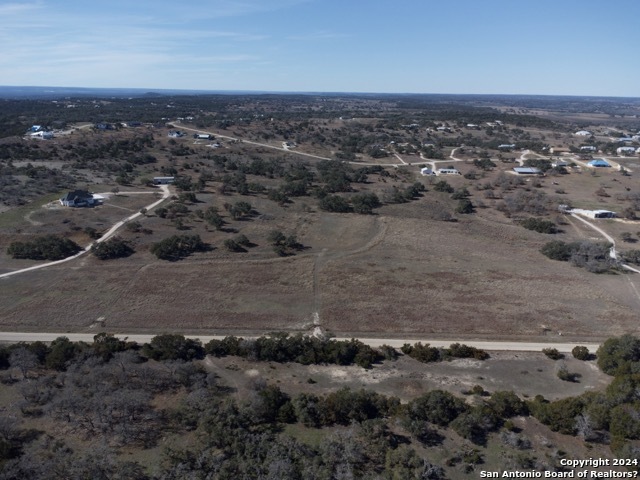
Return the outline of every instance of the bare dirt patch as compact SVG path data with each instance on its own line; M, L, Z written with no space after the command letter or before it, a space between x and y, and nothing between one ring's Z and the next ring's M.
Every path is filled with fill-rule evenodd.
M430 390L441 389L460 395L477 385L489 392L508 390L517 392L525 398L540 394L551 400L579 395L587 391L604 389L612 378L602 373L593 362L584 362L570 358L562 360L570 373L580 373L579 382L564 382L555 375L560 362L551 360L541 353L522 353L494 352L489 360L481 361L459 359L448 362L424 364L405 356L400 357L397 361L386 361L367 370L357 366L313 365L305 366L295 363L253 362L237 357L215 358L209 356L204 364L221 378L221 383L233 386L241 397L248 392L256 378L261 378L271 384L277 384L291 395L303 392L322 394L345 387L354 389L365 388L386 395L399 397L403 402L407 402Z

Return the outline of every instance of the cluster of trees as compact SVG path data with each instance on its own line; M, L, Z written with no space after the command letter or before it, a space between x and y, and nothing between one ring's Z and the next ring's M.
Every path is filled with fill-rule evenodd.
M487 171L491 170L496 166L495 162L491 161L490 158L483 158L481 159L474 159L473 161L473 165L482 170Z
M586 393L582 395L551 402L539 396L528 403L531 414L555 431L566 434L579 436L586 441L609 443L614 453L622 458L636 458L639 452L629 441L640 439L640 420L637 415L637 393L640 386L640 339L630 335L624 335L606 341L597 351L598 366L604 372L615 377L604 391ZM577 352L573 354L582 355L586 352Z
M224 207L235 220L243 219L251 214L253 210L251 204L245 201L240 201L233 204L225 203Z
M159 259L170 260L179 260L195 252L206 251L208 247L201 239L199 235L174 235L153 244L150 249L151 253L155 254Z
M355 169L347 163L337 160L322 160L315 165L317 173L305 165L298 163L287 166L284 162L254 158L247 162L230 158L226 156L214 156L215 165L231 171L222 176L221 192L225 193L232 189L243 195L254 193L258 194L265 193L269 199L282 205L290 203L292 198L313 195L319 200L319 208L331 212L350 212L369 214L382 205L376 193L364 192L346 198L335 193L353 192L352 183L366 183L370 174L390 175L380 166L368 166ZM284 181L276 187L267 187L261 184L247 181L247 175L260 175L269 178L279 177ZM416 197L415 185L403 192L406 201Z
M635 250L631 250L624 252L621 254L623 261L630 263L633 263L637 265L640 265L640 250L634 249Z
M221 230L225 223L224 219L222 217L218 212L218 208L211 206L206 209L202 214L202 218L208 223L216 228L216 230Z
M475 208L473 204L470 199L466 198L461 198L463 199L458 200L458 202L455 209L455 212L461 214L469 214L474 213L475 209Z
M509 214L522 213L522 212L534 215L543 215L549 212L554 206L554 200L541 191L537 190L528 191L520 189L509 195L504 195L503 202L498 208Z
M382 204L378 196L372 192L353 195L348 199L342 196L336 194L323 196L319 202L319 208L325 211L342 213L353 212L361 214L372 214L374 209L379 208Z
M538 168L543 173L548 171L552 169L552 162L546 159L526 159L523 164L528 167Z
M280 256L284 256L295 255L295 253L304 249L304 247L297 239L296 235L286 235L279 230L273 230L268 235L267 240L273 247L274 252Z
M232 404L223 401L211 402L207 405L190 404L189 408L198 416L197 428L202 434L197 445L186 449L175 449L165 456L165 479L191 478L204 472L211 472L221 479L245 478L284 479L376 478L382 475L388 478L418 478L445 479L443 468L427 459L408 444L403 437L390 429L385 418L398 402L370 392L344 389L325 396L301 394L291 399L276 386L257 385L246 401ZM326 435L316 444L303 443L289 436L277 433L278 426L285 422L312 426L349 425Z
M76 254L83 249L70 239L59 237L55 235L45 235L37 237L30 241L21 242L21 241L12 242L7 249L7 254L17 259L46 260L60 260Z
M557 233L557 227L555 223L549 220L543 218L535 217L531 217L520 221L520 225L529 230L535 231L539 233L550 234Z
M342 341L306 336L301 334L291 335L284 333L275 333L255 339L245 339L232 336L226 337L222 340L212 340L204 346L206 353L218 357L230 355L262 361L293 362L304 364L326 364L349 365L355 364L368 369L375 363L387 358L393 358L394 354L385 349L377 350L357 340Z
M440 180L433 185L433 190L437 192L453 193L454 192L454 188L445 180Z
M225 248L231 252L246 252L246 249L255 245L243 234L240 234L234 238L225 240L224 243Z
M364 390L341 389L327 394L302 393L292 396L278 387L257 379L248 393L238 398L197 362L206 355L237 355L268 361L301 361L300 354L310 361L312 354L302 352L305 348L339 364L361 347L356 341L338 342L276 334L251 341L232 337L206 344L178 335L160 335L141 347L103 333L95 336L93 343L71 342L62 336L49 345L39 342L0 347L0 370L11 369L2 380L13 379L21 399L13 404L19 415L31 417L47 416L56 430L48 434L23 430L16 421L0 421L0 478L50 478L51 471L64 478L113 478L152 479L200 478L205 473L220 478L374 478L444 478L445 468L426 460L423 449L415 449L414 442L424 447L442 444L446 428L477 445L485 444L489 435L501 429L503 444L522 450L531 446L509 420L514 417L532 415L555 431L589 441L610 443L617 458L637 458L639 451L629 440L640 439L640 421L637 415L637 393L640 388L640 339L628 335L607 340L598 351L598 366L615 377L606 390L550 402L539 396L526 402L510 391L486 392L479 388L473 403L443 390L431 390L402 405L398 398ZM137 462L122 461L108 445L151 448L170 431L173 435L196 432L188 448L166 448L152 476ZM281 431L285 423L316 429L342 426L312 444L303 444ZM69 432L105 441L105 446L89 451L74 451L60 438ZM470 449L446 460L449 468L464 462L467 469L482 462L482 453ZM460 356L476 356L467 346L452 345L450 350ZM177 400L162 408L156 397L169 394Z
M159 207L155 209L155 213L158 217L162 218L166 218L173 219L187 215L189 211L188 207L182 203L176 202L172 203L166 207Z
M489 434L503 426L507 420L515 416L526 415L528 411L527 405L515 393L504 391L494 392L490 398L472 406L448 392L440 390L433 390L410 402L407 407L404 422L405 427L423 443L430 445L439 443L441 437L434 426L449 427L462 437L475 443L481 445L485 443Z
M484 360L490 357L486 351L462 344L457 343L451 344L449 348L444 348L432 347L428 344L423 344L418 342L413 345L408 344L404 344L401 350L403 353L423 363L437 362L454 358L473 358L479 360Z
M609 375L615 376L617 375L640 374L640 339L632 335L624 335L620 337L610 338L602 344L597 353L598 365L601 370Z
M403 189L394 186L391 191L386 193L385 197L385 201L389 203L406 203L416 199L422 196L422 193L426 191L426 187L420 182L416 182L411 185Z
M617 261L610 256L611 243L596 243L587 241L579 242L572 242L568 243L563 241L556 240L546 243L540 250L544 255L551 259L561 261L569 261L572 265L583 268L592 273L602 273L608 271L617 266Z
M94 243L91 248L91 253L99 259L104 260L127 257L135 252L128 242L118 237L113 237L103 242Z
M62 189L72 189L76 184L76 178L66 170L48 168L43 165L35 165L28 163L22 166L17 166L10 162L5 162L0 168L0 202L10 206L16 206L26 204L31 199L50 193L58 192ZM43 150L41 160L48 157L47 152Z

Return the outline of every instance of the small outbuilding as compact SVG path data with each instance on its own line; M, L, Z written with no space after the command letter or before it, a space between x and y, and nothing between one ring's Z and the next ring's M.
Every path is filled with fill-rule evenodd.
M597 210L593 211L593 218L614 218L616 217L616 213L612 211L602 210Z
M170 176L165 177L154 177L153 180L154 185L171 184L173 184L175 180L174 176Z
M597 219L610 218L616 218L616 212L605 210L595 210L575 209L571 209L569 213L574 213L579 214L585 216L589 218Z
M453 168L441 168L436 171L436 175L460 175L460 173L457 169Z
M432 169L428 168L425 167L420 170L422 176L428 176L435 175L435 174Z
M549 153L558 155L559 154L567 154L571 153L571 152L570 148L566 147L558 146L554 146L556 147L552 147L549 149Z
M516 173L520 175L539 175L542 173L541 170L535 167L514 167L513 170Z

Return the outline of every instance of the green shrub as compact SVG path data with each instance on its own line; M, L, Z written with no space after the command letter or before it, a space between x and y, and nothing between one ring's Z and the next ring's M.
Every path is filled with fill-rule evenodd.
M127 257L134 253L133 248L125 241L117 237L113 237L103 242L94 244L91 249L91 253L99 259L104 260Z
M571 244L561 241L555 240L545 244L541 249L541 253L551 259L561 261L568 261L576 247L576 244Z
M410 418L419 420L423 420L441 426L446 426L450 423L462 413L469 409L464 402L448 392L440 390L432 390L408 403L407 412Z
M195 252L206 250L206 244L204 244L198 235L175 235L153 244L150 249L151 253L155 254L158 258L166 260L177 260L185 257Z
M353 206L353 212L361 214L371 214L375 208L378 208L382 205L377 195L373 193L365 193L363 194L354 195L351 199Z
M554 222L540 218L527 218L519 223L525 228L529 230L535 231L539 233L549 234L553 234L557 232L557 228Z
M583 346L577 346L572 349L572 354L574 358L585 361L590 359L591 355L587 347Z
M440 192L451 193L455 190L454 189L446 180L441 180L437 182L436 182L433 187L434 191Z
M342 197L338 195L328 195L320 200L319 204L319 208L325 211L343 213L351 211L351 207L347 201Z
M555 360L559 360L565 357L562 353L561 353L555 348L546 348L541 351L549 358Z
M154 337L150 342L143 345L142 352L144 355L154 360L162 361L167 360L182 360L187 361L204 358L205 350L202 346L200 341L186 338L182 335L176 334L162 334Z
M605 341L600 347L597 352L598 361L597 362L600 369L605 373L612 375L629 372L635 373L640 372L640 339L631 335L622 335L624 336L611 338Z
M557 377L561 380L569 382L578 382L578 380L581 375L576 373L573 373L569 372L565 365L561 365L558 369L556 373Z
M241 246L238 242L232 239L227 239L224 241L224 245L227 250L231 252L246 252L246 249Z

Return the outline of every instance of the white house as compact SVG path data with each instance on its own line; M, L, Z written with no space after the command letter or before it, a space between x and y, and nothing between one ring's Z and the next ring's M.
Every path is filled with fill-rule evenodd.
M60 199L60 204L64 206L71 207L93 206L96 202L96 199L94 199L93 195L87 191L83 190L74 190L76 191L71 191L61 198Z
M429 176L434 175L434 173L432 169L425 167L426 168L422 168L420 171L423 176Z
M580 136L590 136L593 134L590 131L582 130L577 132L576 131L575 135Z
M30 138L34 138L38 137L44 139L50 139L54 138L54 135L52 131L39 130L39 131L30 134Z
M515 148L517 146L514 144L502 144L498 146L498 149L503 150L510 150Z
M594 146L588 145L586 146L581 146L580 149L582 151L594 152L598 149Z
M631 146L623 146L625 147L620 147L616 149L616 153L619 155L632 155L636 153L636 148Z

